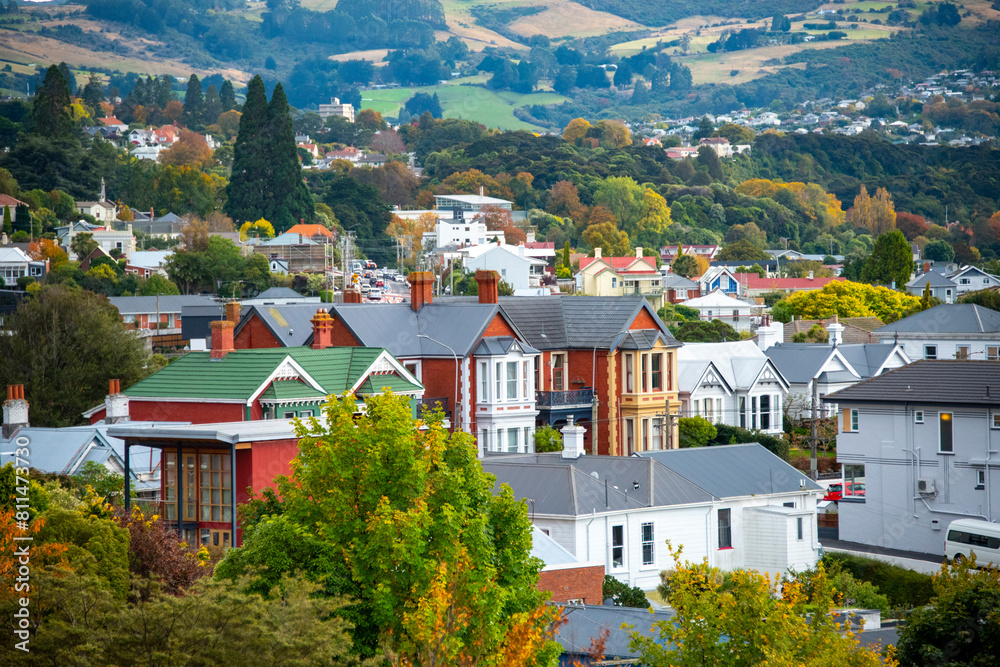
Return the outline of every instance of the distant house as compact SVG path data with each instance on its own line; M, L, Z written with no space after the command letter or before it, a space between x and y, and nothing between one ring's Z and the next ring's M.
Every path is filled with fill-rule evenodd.
M929 284L930 296L938 299L944 303L949 304L953 303L957 292L957 287L956 283L944 275L934 271L927 271L908 282L905 287L907 292L912 295L921 296Z
M32 277L40 281L48 273L48 261L34 260L18 247L0 247L0 277L7 288L16 288L18 279L25 277Z
M248 246L257 254L262 254L269 260L283 260L288 263L286 271L293 273L308 271L324 271L327 267L329 246L324 236L322 242L318 242L302 233L285 232L271 239L251 239Z
M329 104L318 104L318 114L324 121L331 116L339 116L344 118L353 123L355 120L355 111L353 105L346 103L341 103L339 98L334 97Z
M109 224L116 220L116 208L114 204L106 201L79 201L75 203L75 207L78 213L92 216L100 223Z
M357 166L370 167L375 168L384 166L387 160L385 155L375 153L365 154L356 161Z
M143 278L148 278L155 274L167 277L165 265L168 258L173 255L174 250L166 250L162 251L137 251L132 254L125 266L124 273L131 273Z
M944 304L920 312L875 330L872 335L881 343L901 345L909 358L931 360L964 359L1000 361L1000 313L974 304Z
M103 125L116 131L120 134L124 134L128 129L128 125L113 116L103 118L99 119Z
M351 162L357 162L363 154L362 151L352 146L349 146L342 149L340 149L329 151L325 154L325 161L344 160Z
M667 245L660 249L660 257L664 264L672 264L678 255L678 247L682 250L683 254L704 257L711 262L718 253L720 249L720 245L682 245L675 244L671 245Z
M668 272L664 273L661 267L662 281L662 286L664 291L665 301L675 304L681 304L689 299L700 295L700 287L698 283L678 274Z
M109 297L109 301L118 310L123 323L130 329L134 329L139 336L148 340L148 345L179 347L187 344L189 340L182 338L182 310L185 306L204 305L212 305L216 303L214 297L197 295L162 295L153 296Z
M160 146L170 147L180 139L180 128L175 124L164 125L152 131L156 141Z
M492 206L512 212L512 201L480 195L468 195L456 194L454 195L435 195L435 208L440 210L445 209L460 209L477 213L485 206Z
M959 296L969 292L993 288L1000 286L1000 278L987 273L981 269L971 266L964 266L947 277L956 284L956 294Z
M880 340L871 333L885 324L875 317L866 318L858 317L856 318L843 318L838 320L843 327L842 340L843 344L861 344L876 343ZM834 321L833 317L825 319L810 320L796 319L783 325L783 342L792 343L796 334L806 334L818 325L825 330Z
M320 224L312 224L298 223L289 228L286 233L296 234L300 234L304 237L307 237L316 242L327 243L333 242L335 237L333 232Z
M503 280L512 286L515 291L539 287L546 264L543 260L528 258L524 245L518 246L487 244L466 249L463 253L468 257L463 263L463 268L470 270L492 270L497 272Z
M634 255L623 257L603 257L601 248L594 248L594 256L581 259L579 263L580 269L576 277L578 288L582 294L597 296L611 296L642 295L657 310L664 305L663 277L656 265L656 257L644 256L642 247L636 247Z
M713 150L719 158L730 158L734 153L734 148L727 138L721 137L702 138L699 142L700 146L707 146Z
M15 198L5 194L0 194L0 222L2 222L5 211L9 210L9 212L12 223L16 223L16 214L18 205L27 207L27 204Z
M775 278L767 277L761 278L757 273L741 273L735 274L738 282L742 287L742 294L747 297L758 297L769 293L780 292L787 294L803 291L810 291L820 289L833 282L844 281L844 277L814 277L811 272L807 277L799 278Z
M751 312L752 304L729 295L719 289L715 289L707 294L686 301L683 305L698 310L700 321L708 322L718 319L733 327L737 332L750 331L751 325Z

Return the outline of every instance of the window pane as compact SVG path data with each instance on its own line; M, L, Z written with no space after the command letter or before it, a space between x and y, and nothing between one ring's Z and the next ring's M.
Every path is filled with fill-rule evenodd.
M731 509L720 509L718 512L718 530L719 548L729 548L732 546L731 535Z
M507 399L517 399L517 362L507 362Z
M953 452L953 438L952 413L941 413L939 418L940 422L940 452Z
M651 357L652 379L652 391L658 391L662 390L661 378L662 378L661 366L662 362L662 354L652 354Z

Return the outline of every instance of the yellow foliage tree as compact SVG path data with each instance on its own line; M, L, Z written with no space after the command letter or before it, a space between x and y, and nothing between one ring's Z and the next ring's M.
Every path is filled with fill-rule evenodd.
M797 182L786 183L764 179L751 179L740 184L733 190L737 193L755 197L766 197L777 200L781 203L780 193L786 192L792 196L795 203L807 217L825 227L838 225L844 222L845 216L841 202L833 195L825 191L818 184Z
M413 258L415 253L422 249L422 240L423 234L434 230L437 218L435 214L431 212L422 213L418 218L406 218L394 215L391 222L386 229L386 233L400 242L404 247L407 258Z
M577 118L570 121L564 130L563 135L563 139L570 143L575 143L578 139L582 139L592 127L588 121L582 118Z
M481 189L486 196L490 196L513 200L514 196L511 189L493 177L477 169L471 169L466 171L453 173L443 181L437 191L438 194L479 194Z
M239 231L241 240L245 240L251 237L262 238L272 238L276 235L272 224L265 219L261 218L253 222L247 221L240 227Z
M823 319L831 317L835 314L841 318L850 317L877 317L887 323L895 321L920 307L920 298L881 286L876 286L848 281L832 281L821 289L795 293L781 302L787 313L805 319Z
M885 188L878 188L875 197L871 197L862 183L859 194L854 198L854 205L850 212L851 221L855 226L867 228L875 237L895 229L896 223L896 215L893 202L890 195Z
M632 144L631 134L629 130L622 121L615 120L603 120L598 122L598 126L603 132L604 143L615 148L620 148L628 146Z

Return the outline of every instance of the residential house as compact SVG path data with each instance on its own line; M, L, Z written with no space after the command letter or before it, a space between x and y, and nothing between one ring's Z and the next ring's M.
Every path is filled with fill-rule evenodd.
M740 282L740 278L734 271L727 267L723 266L711 266L705 273L698 277L697 282L699 283L701 295L705 295L709 293L717 290L730 295L739 296L743 294L744 289Z
M678 386L683 416L700 416L711 422L766 432L777 435L783 432L783 401L791 386L775 365L753 340L719 343L689 343L678 349Z
M749 444L643 452L632 458L580 455L570 429L581 427L568 426L564 435L571 448L560 453L517 455L491 455L483 460L483 469L511 487L516 497L527 499L533 524L580 560L603 562L608 574L631 586L653 590L660 582L660 572L671 567L673 560L665 544L683 545L685 558L696 561L707 559L710 565L727 571L748 568L769 572L772 576L816 566L820 550L816 526L816 502L823 492L819 486L758 444Z
M921 360L830 395L826 400L837 405L841 414L837 445L838 460L843 466L845 483L843 499L839 503L839 539L884 548L899 549L942 556L946 530L950 521L965 517L997 522L1000 517L1000 459L993 456L1000 447L1000 416L996 397L1000 383L1000 364L978 360Z
M360 167L365 167L376 168L384 166L388 159L386 155L375 153L366 153L357 160L356 164Z
M314 224L298 223L289 228L286 233L293 234L300 234L304 237L319 243L332 243L336 240L333 232L320 224Z
M542 561L543 565L538 578L538 589L552 593L549 602L557 604L565 604L580 605L585 604L598 605L603 603L603 586L606 569L603 560L582 561L556 542L538 527L533 525L531 556Z
M115 221L117 217L115 204L105 201L76 201L75 206L78 213L89 215L96 219L100 223L105 224L109 224Z
M538 423L559 427L573 417L577 425L585 427L585 446L588 453L626 456L639 451L677 447L678 440L676 419L681 406L678 396L676 354L680 346L646 300L639 297L542 296L538 297L508 297L500 300L503 311L531 347L541 351L534 369L534 385L537 389Z
M872 335L879 341L886 344L899 344L910 359L966 359L1000 361L1000 313L974 304L942 304L910 316L875 330Z
M991 289L1000 286L1000 278L987 273L981 269L973 266L964 266L947 276L952 281L957 285L956 290L956 295L961 296L966 293L986 289Z
M352 146L349 146L342 149L338 149L327 152L324 157L324 161L329 162L336 160L345 160L352 163L356 162L362 157L363 153L362 151Z
M181 128L175 124L163 125L153 131L153 135L157 144L166 147L170 147L180 139L180 134Z
M324 121L331 116L340 116L352 123L355 121L355 111L353 105L348 103L341 103L339 98L333 97L329 104L318 104L318 113Z
M176 238L188 223L182 218L171 212L159 217L152 216L150 212L136 212L133 208L133 214L135 218L131 223L135 232L141 232L148 235L167 238Z
M945 304L953 304L957 290L956 283L944 275L934 271L926 271L905 284L906 291L911 295L922 296L929 285L930 296L938 299Z
M440 217L441 211L429 211L438 215L433 232L425 232L422 239L423 249L443 248L452 245L459 247L481 246L486 244L495 238L501 243L505 242L504 231L489 231L482 216L470 215L466 216L465 210L461 208L453 208L451 218ZM414 218L427 211L396 211L395 216Z
M720 320L731 326L738 332L749 332L751 328L751 310L753 304L729 295L717 288L703 296L689 299L682 305L698 310L700 321L709 322L713 320Z
M710 137L708 138L702 138L699 143L700 146L707 146L713 150L719 158L725 158L732 157L735 153L734 148L727 138L723 137Z
M296 143L297 148L303 149L314 159L318 159L319 155L319 150L317 144L306 141L301 142Z
M681 304L685 302L690 298L696 297L700 295L700 286L697 282L678 274L666 271L661 266L661 272L662 278L661 282L664 293L665 301L675 304Z
M836 413L836 404L822 404L823 397L862 381L879 375L886 371L911 363L911 359L900 345L863 344L849 345L842 344L843 325L835 320L827 327L829 339L828 344L804 343L780 343L770 344L770 340L759 339L760 344L777 369L790 385L784 411L792 418L808 417L813 413L814 403L821 416L828 417Z
M110 259L116 263L118 262L101 246L97 246L88 254L80 260L79 267L81 271L86 272L91 268L91 264L95 262L95 260L102 258Z
M546 263L542 260L527 257L525 245L515 246L503 244L486 244L463 249L462 254L467 258L463 260L463 269L472 271L485 270L497 271L503 281L507 282L515 291L538 288L544 275Z
M339 396L352 392L363 403L364 397L380 393L386 388L396 394L410 397L415 412L424 388L401 364L382 348L334 347L330 345L330 317L326 311L317 311L313 324L318 333L311 347L235 350L232 346L233 320L213 322L212 351L189 353L121 392L128 404L127 414L131 420L186 421L196 424L300 418L318 415L323 404L330 395ZM104 419L107 408L102 404L84 414L93 421Z
M640 295L647 299L656 310L664 306L663 278L656 264L656 258L643 256L643 247L635 247L635 255L626 257L603 257L601 248L594 248L594 256L581 259L579 263L580 269L576 277L579 293L595 296L611 296Z
M542 260L548 266L554 266L556 251L554 242L545 242L531 241L530 239L524 244L525 252L525 256L534 259Z
M303 233L286 232L270 239L249 239L248 244L254 253L264 255L269 261L282 260L286 263L285 271L290 273L313 272L324 272L333 265L332 247L325 238L320 243Z
M128 130L128 124L124 123L118 119L112 116L99 119L103 126L113 129L121 135L124 135Z
M103 250L110 254L112 250L117 249L125 259L130 259L136 248L136 243L131 224L127 222L125 230L114 230L110 226L98 227L88 225L88 229L82 230L76 224L61 228L57 228L57 234L60 229L66 230L65 236L61 238L61 244L68 249L72 247L73 237L78 233L88 233Z
M154 296L109 297L110 302L118 311L127 328L134 329L139 336L148 340L148 344L153 347L180 347L188 344L188 340L182 337L182 309L187 306L216 304L215 297L198 295L160 295Z
M757 273L736 273L736 278L741 288L741 294L747 298L761 297L767 294L777 292L788 294L804 291L810 291L820 289L833 282L844 281L844 277L815 277L811 271L805 278L760 277Z
M139 251L133 252L124 269L125 273L131 273L143 278L148 278L155 274L167 277L167 273L165 268L167 260L173 255L174 250L151 250L149 251Z
M453 194L451 195L435 195L435 208L439 210L452 209L461 209L464 211L470 211L474 213L479 213L484 206L490 206L499 208L508 211L512 211L512 201L486 196L482 194L475 195Z
M409 275L411 290L410 303L355 303L329 304L333 344L343 346L383 346L425 386L424 404L431 408L439 403L453 426L478 436L480 450L533 451L536 412L535 375L533 371L539 352L530 346L498 304L498 277L494 272L477 271L478 296L473 299L461 298L433 301L433 274L415 271ZM302 322L304 314L301 306L253 307L244 314L235 332L235 346L240 349L310 344L315 336Z
M48 271L48 260L34 260L18 247L0 247L0 277L7 288L16 288L18 279L22 277L31 277L39 281L43 279Z
M688 158L693 158L697 157L698 147L692 147L678 146L665 149L665 153L668 158L679 161Z
M653 624L670 623L675 616L674 610L636 608L608 605L568 604L561 607L562 623L553 639L561 645L560 665L588 664L592 659L592 651L596 641L600 641L607 664L617 664L622 665L639 664L640 650L632 648L630 633L634 632L642 636L656 639L660 636Z
M16 223L17 217L17 207L22 206L27 207L27 204L9 195L4 194L0 194L0 221L2 221L8 210L12 223Z
M153 145L137 146L130 150L130 155L137 160L149 160L153 162L158 162L162 153L166 150L166 147L154 143Z

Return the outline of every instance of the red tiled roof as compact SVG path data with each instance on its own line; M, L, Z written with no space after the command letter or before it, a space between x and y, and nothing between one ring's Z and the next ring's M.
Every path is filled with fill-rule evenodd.
M5 194L0 194L0 206L12 206L16 207L17 205L26 204L15 198Z
M110 117L101 118L100 120L104 126L118 125L128 125L115 117L109 116Z
M776 290L799 290L820 289L831 282L847 280L843 277L817 277L812 279L806 278L761 278L755 273L736 273L736 277L740 284L751 290L769 289Z
M535 249L539 250L550 249L556 248L554 242L533 242L531 243L525 243L524 245L526 249Z
M627 268L639 259L634 256L628 257L602 257L602 261L608 263L617 272L622 272L627 270ZM642 257L650 266L654 267L654 270L644 269L630 271L630 273L655 273L656 262L655 257ZM580 268L581 270L588 266L596 260L596 258L589 257L580 259Z
M287 230L287 233L294 233L309 237L317 235L322 235L332 238L333 236L332 232L321 224L307 224L301 223L293 226Z

